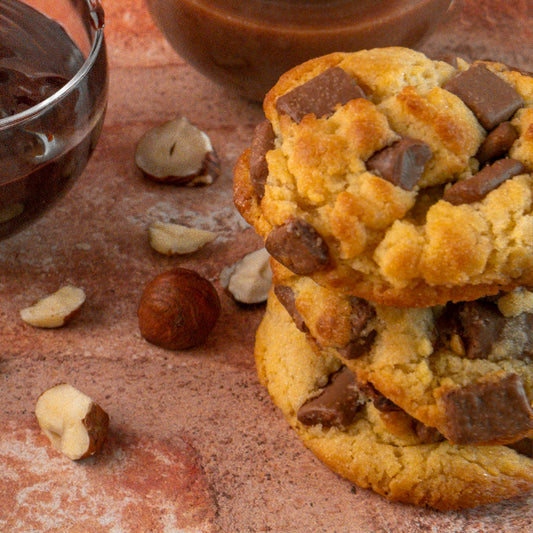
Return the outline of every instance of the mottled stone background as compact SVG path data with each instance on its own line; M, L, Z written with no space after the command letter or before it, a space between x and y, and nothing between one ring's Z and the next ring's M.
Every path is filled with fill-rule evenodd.
M356 488L326 469L298 442L257 381L252 356L254 332L264 309L239 307L224 294L218 280L221 270L261 244L233 208L231 194L232 167L262 115L261 109L215 86L189 67L169 47L151 21L142 0L106 0L107 40L111 70L109 107L101 140L85 172L70 193L33 227L0 244L0 531L8 533L52 531L73 532L330 532L461 533L530 531L533 521L531 498L458 513L442 513L391 503L368 491ZM136 307L144 284L158 273L177 265L193 268L214 282L222 298L223 314L206 345L176 354L150 345L142 339L137 328ZM422 48L433 56L454 52L468 59L490 57L533 71L533 4L525 0L463 0ZM133 163L134 145L146 128L183 114L209 134L222 160L222 175L214 185L198 190L152 184L143 179ZM59 381L68 381L96 399L111 414L111 436L102 455L77 465L49 449L34 420L32 411L39 393ZM35 329L19 320L19 310L67 282L85 288L88 300L77 318L67 328L51 331ZM216 231L218 239L197 253L181 258L165 258L150 250L145 227L153 219L174 221Z

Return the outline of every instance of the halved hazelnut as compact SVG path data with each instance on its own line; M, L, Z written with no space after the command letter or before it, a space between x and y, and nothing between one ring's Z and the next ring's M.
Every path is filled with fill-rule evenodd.
M192 228L182 225L173 223L153 222L149 228L150 243L153 249L165 255L188 254L198 250L215 239L217 235L213 232L196 228Z
M147 285L142 294L138 309L138 319L141 335L151 343L164 348L174 350L180 350L193 347L205 342L209 334L215 325L221 312L221 304L216 290L210 282L194 271L182 268L177 268L158 275Z
M54 293L43 298L31 306L21 310L20 315L23 321L33 326L43 328L58 328L68 323L77 313L85 301L86 297L85 292L81 289L70 285L66 285Z
M72 460L77 460L85 458L96 453L101 449L108 431L109 423L109 415L88 396L69 384L63 383L55 386L42 393L36 402L35 413L39 425L51 442L52 446Z
M247 304L253 304L266 301L270 289L272 284L272 273L269 260L271 255L263 248L253 252L249 253L236 263L222 272L220 277L221 283L236 301Z
M135 152L135 163L147 177L159 182L189 185L187 186L206 185L213 183L220 173L220 162L207 134L189 122L186 117L181 117L150 129L144 134L137 144Z

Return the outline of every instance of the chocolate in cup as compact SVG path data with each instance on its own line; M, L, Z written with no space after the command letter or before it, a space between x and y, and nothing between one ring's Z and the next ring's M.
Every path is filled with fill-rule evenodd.
M0 0L0 138L0 240L26 227L47 211L70 187L82 173L99 139L107 104L108 70L103 30L104 12L98 0Z
M343 51L347 52L385 46L414 46L433 29L452 4L453 0L191 0L145 0L152 17L171 45L186 61L209 78L252 100L261 101L268 90L274 85L281 74L306 60L332 52Z

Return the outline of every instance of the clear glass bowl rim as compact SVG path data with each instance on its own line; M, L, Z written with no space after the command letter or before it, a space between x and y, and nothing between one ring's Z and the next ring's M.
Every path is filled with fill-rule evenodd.
M19 113L0 119L0 132L15 126L19 126L32 120L51 108L68 94L77 88L90 71L104 44L104 28L103 9L100 4L100 0L85 0L89 10L89 14L94 21L98 20L98 26L95 33L94 40L88 55L82 66L70 80L59 90L51 96L34 106Z

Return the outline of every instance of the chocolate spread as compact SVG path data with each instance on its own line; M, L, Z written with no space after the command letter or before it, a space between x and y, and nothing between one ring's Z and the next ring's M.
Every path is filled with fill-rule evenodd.
M45 100L56 93L75 76L85 61L84 55L68 35L61 25L18 0L3 0L0 4L0 132L0 239L11 234L42 213L82 171L93 149L100 131L103 115L98 112L87 130L88 117L98 102L98 108L107 88L105 54L100 57L87 80L53 105L46 106ZM6 123L11 119L21 117L20 113L32 113L41 102L47 108L29 120L22 121L16 125Z

